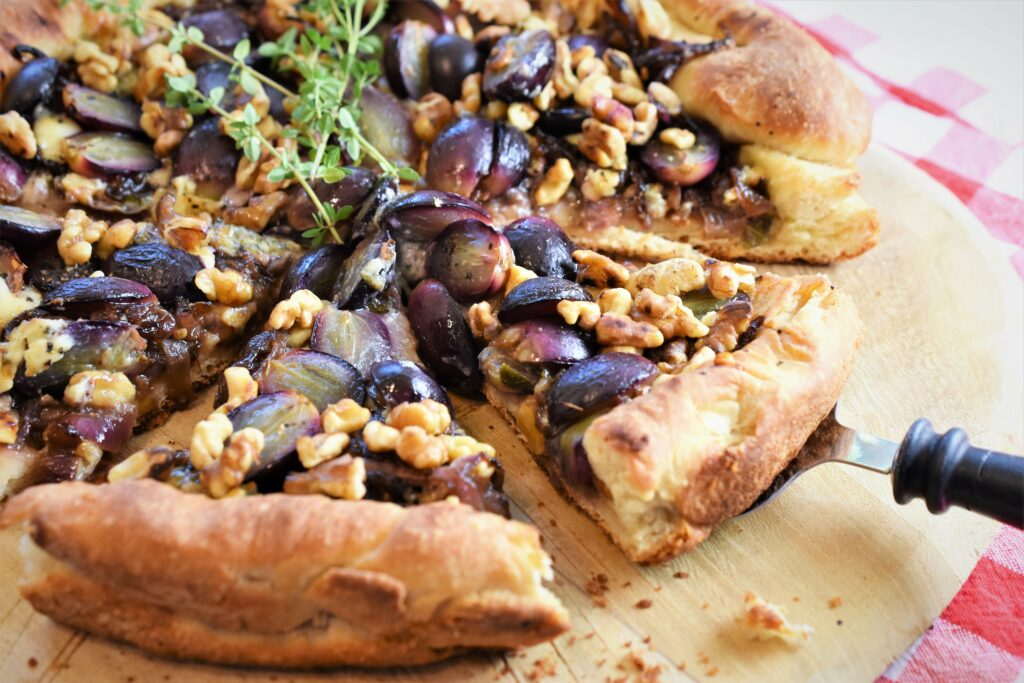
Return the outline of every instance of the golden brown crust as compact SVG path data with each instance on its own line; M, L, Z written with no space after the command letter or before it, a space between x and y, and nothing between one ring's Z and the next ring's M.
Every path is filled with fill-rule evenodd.
M69 58L74 48L74 41L97 21L96 15L87 9L80 0L74 0L62 8L57 0L4 0L0 5L0 92L6 83L20 68L20 63L11 53L11 49L18 45L30 45L55 58L62 59Z
M755 314L767 318L763 329L753 341L732 355L733 364L717 364L664 381L643 396L619 406L593 422L584 434L583 442L601 490L585 490L565 480L552 458L533 450L561 490L590 515L635 562L656 563L693 549L721 522L746 510L798 451L837 400L852 366L861 326L851 299L833 290L824 275L783 278L767 274L760 279L754 300ZM513 423L522 397L488 387L487 398Z
M367 666L426 663L474 648L507 648L536 643L556 636L568 627L567 613L540 582L549 569L535 528L449 502L404 509L387 503L334 501L323 497L271 495L216 501L149 480L97 486L73 483L35 487L12 500L3 514L2 524L26 523L30 573L20 590L36 609L59 621L98 635L122 640L161 655L214 662L294 667Z
M805 159L842 165L848 164L865 150L871 135L871 105L822 46L793 23L747 0L676 0L662 2L668 12L687 29L716 37L732 35L737 47L694 59L679 71L672 83L688 112L711 121L728 139L743 143L755 143L778 149Z

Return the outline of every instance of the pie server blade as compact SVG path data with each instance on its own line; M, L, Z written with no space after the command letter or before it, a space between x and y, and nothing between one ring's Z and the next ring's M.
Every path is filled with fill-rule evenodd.
M834 407L794 458L744 514L751 512L776 497L801 474L820 464L837 462L864 468L890 477L896 502L905 504L916 498L923 498L930 513L940 514L952 506L959 506L1019 528L1024 528L1024 457L1007 454L972 446L963 430L956 427L941 435L936 433L926 418L916 420L899 443L856 431L839 423Z

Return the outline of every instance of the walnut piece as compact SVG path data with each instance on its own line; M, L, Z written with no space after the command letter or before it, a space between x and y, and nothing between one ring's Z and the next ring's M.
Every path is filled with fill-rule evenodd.
M284 485L284 493L289 494L321 494L344 500L359 500L365 497L367 492L365 484L366 474L364 459L346 454L324 462L308 471L289 474Z
M64 403L71 406L107 409L125 405L133 401L136 395L136 387L124 373L99 370L77 372L70 380L63 394Z
M28 159L34 158L38 151L37 141L31 125L18 111L9 111L0 115L0 145L7 148L12 154Z
M573 252L572 257L580 266L578 273L578 279L581 283L601 288L625 286L630 280L629 270L624 266L597 252L585 249L580 249Z
M311 469L322 463L337 457L348 447L350 439L347 433L340 431L330 433L322 433L311 436L303 436L298 439L296 447L301 464L307 469Z
M422 429L431 435L437 435L447 431L451 424L451 418L448 409L445 405L429 399L410 403L402 403L391 408L387 416L386 422L389 426L401 429L414 426Z
M249 427L233 433L219 457L200 471L200 480L211 497L221 498L226 496L242 485L246 474L258 457L264 446L265 438L263 432L258 429Z
M58 252L65 264L69 266L85 264L91 259L93 250L92 245L101 239L109 227L106 221L94 221L83 211L79 209L70 209L62 220L62 229L57 241Z
M324 431L328 433L336 433L340 432L350 434L364 428L370 420L371 411L348 397L338 402L328 406L321 415L321 421Z
M232 269L204 268L198 272L194 278L196 286L205 294L210 301L218 302L233 307L243 305L251 301L253 294L253 285L242 273Z
M596 333L598 343L604 346L631 346L639 348L654 348L662 345L665 340L663 333L654 325L650 323L633 319L628 316L613 313L609 313L601 316L594 329Z
M190 443L190 459L193 466L201 470L221 456L224 449L224 442L232 433L234 429L231 421L225 413L215 412L195 425Z
M572 166L568 159L563 157L556 160L547 171L536 187L534 193L534 201L539 206L549 206L559 201L571 185L574 175Z

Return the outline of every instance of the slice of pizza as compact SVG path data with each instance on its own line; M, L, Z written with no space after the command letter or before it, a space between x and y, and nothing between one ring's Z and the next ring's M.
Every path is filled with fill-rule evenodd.
M633 561L654 563L695 548L717 524L749 507L797 452L836 401L851 368L859 336L860 323L850 299L834 289L825 275L780 276L756 273L752 267L708 258L695 251L657 262L619 262L591 250L575 250L552 222L537 218L520 221L505 230L518 264L505 289L490 299L474 303L467 312L470 328L487 345L479 357L487 398L516 426L530 450L571 500L593 517Z
M413 665L434 661L472 649L505 649L547 641L568 629L567 612L542 583L553 576L537 530L510 518L494 448L464 433L453 419L447 394L420 363L410 328L396 296L393 242L382 232L368 235L339 272L374 273L376 277L336 278L335 248L312 251L296 267L295 289L273 308L265 331L253 337L224 375L215 410L195 425L187 450L156 444L131 455L105 472L106 484L66 483L33 487L10 501L2 522L25 529L23 595L37 610L68 625L166 656L230 664L296 667ZM352 301L346 309L327 299Z
M870 141L871 109L866 99L819 44L787 20L746 0L628 0L568 0L532 10L528 3L474 3L465 6L484 27L462 33L489 54L480 72L451 39L422 66L413 53L397 49L389 79L394 92L418 98L415 132L430 146L424 169L430 187L477 198L505 222L537 212L554 219L580 246L629 255L632 242L648 234L690 243L716 258L827 263L859 255L877 243L878 216L858 193L859 177L853 163ZM393 38L398 46L412 45L416 35L410 28ZM440 65L446 81L433 78Z

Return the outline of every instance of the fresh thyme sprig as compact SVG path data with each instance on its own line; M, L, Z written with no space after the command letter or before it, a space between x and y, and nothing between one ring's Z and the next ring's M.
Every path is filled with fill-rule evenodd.
M275 89L294 103L290 124L283 128L282 135L296 140L299 150L283 151L266 138L258 128L260 116L250 102L243 108L241 118L222 108L223 88L215 88L207 95L198 89L194 75L167 76L169 105L186 107L193 113L211 112L229 120L228 133L246 157L255 163L265 151L279 162L268 174L268 181L277 182L294 179L310 198L315 208L316 227L301 233L318 245L329 234L336 241L342 241L333 225L351 215L353 206L336 207L322 202L313 189L315 181L338 182L347 175L342 161L345 156L357 165L365 156L373 160L384 174L414 182L419 175L411 168L397 166L367 140L360 128L361 111L359 104L363 90L380 76L380 40L372 32L386 12L386 2L380 0L364 18L367 0L310 0L299 7L309 16L317 17L317 27L291 28L276 40L263 43L256 50L262 56L270 59L278 71L296 73L300 84L297 93L247 64L252 48L249 39L241 41L229 55L207 44L200 29L163 19L163 14L141 12L142 0L86 0L90 7L120 16L123 23L140 36L146 23L170 32L169 50L176 53L191 45L232 66L230 79L252 98L262 95L266 86Z

